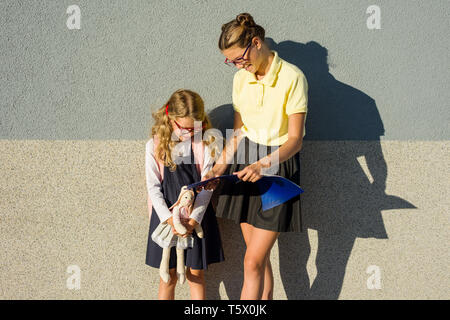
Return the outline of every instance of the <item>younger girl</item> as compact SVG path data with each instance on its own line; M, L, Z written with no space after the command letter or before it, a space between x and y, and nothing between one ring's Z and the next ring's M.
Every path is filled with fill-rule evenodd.
M209 145L211 141L201 141L203 149L203 164L196 165L193 152L194 135L201 135L212 126L205 112L203 100L197 93L187 90L177 90L164 106L152 114L155 123L151 130L152 138L146 143L146 178L148 193L153 206L151 215L146 258L146 264L159 269L162 255L162 248L151 239L151 235L159 224L165 221L173 227L173 222L169 208L177 201L182 187L199 181L212 168L214 160ZM224 261L222 245L215 213L210 203L212 191L204 189L196 195L193 210L189 219L182 222L188 230L186 234L180 235L173 231L177 235L184 237L192 235L194 239L193 247L186 249L184 253L187 279L189 284L192 299L205 299L205 289L204 270L208 264ZM176 249L171 247L169 267L170 279L168 283L160 279L158 299L174 299L175 287L177 282L176 265ZM197 224L201 224L205 235L200 239L193 230ZM164 172L162 177L157 162L164 164ZM202 127L194 128L194 121L202 121Z

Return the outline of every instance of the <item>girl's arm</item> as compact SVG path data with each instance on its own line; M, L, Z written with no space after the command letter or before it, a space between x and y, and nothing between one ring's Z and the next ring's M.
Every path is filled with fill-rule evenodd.
M146 144L145 167L146 180L148 195L150 198L153 206L161 222L162 223L168 220L172 215L171 211L168 209L167 204L161 191L161 181L160 183L161 176L158 165L154 156L153 151L153 139L150 139Z
M212 169L213 172L218 176L222 175L226 170L228 165L232 163L232 160L237 150L239 143L243 137L241 129L243 125L242 119L240 113L235 110L234 115L234 134L230 140L228 140L221 154Z
M249 165L240 171L236 172L238 178L244 181L255 182L262 178L263 171L269 171L266 169L272 166L276 166L280 163L287 160L301 150L303 141L303 126L305 118L305 113L297 113L289 116L288 140L275 151L263 158Z
M262 166L264 168L286 161L294 155L301 150L303 142L304 123L305 119L305 113L297 113L289 115L288 120L289 118L288 127L288 140L277 149L277 150L263 158L258 161Z
M192 212L190 216L190 219L194 219L196 223L197 224L201 224L204 215L211 199L213 191L209 190L203 189L197 196L195 200Z
M202 191L197 194L194 204L193 209L191 213L190 218L195 220L196 224L201 224L204 214L205 213L209 203L212 196L213 190L202 189ZM212 170L214 162L214 158L211 156L210 149L206 144L204 147L204 163L202 170L201 175L202 181L206 174Z
M263 165L268 165L282 163L294 155L301 150L303 141L304 131L308 100L308 83L306 78L302 72L299 72L298 75L292 83L289 91L285 109L286 113L288 116L288 140L274 152L261 160Z

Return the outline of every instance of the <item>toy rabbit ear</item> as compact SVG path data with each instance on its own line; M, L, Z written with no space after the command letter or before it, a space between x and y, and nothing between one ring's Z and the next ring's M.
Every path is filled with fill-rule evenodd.
M183 186L181 189L181 191L176 202L168 209L170 210L174 208L174 207L178 205L181 201L182 197L186 191L190 191L187 188L187 186Z
M192 203L190 204L188 209L189 213L192 213L194 204L194 202L190 202Z
M180 194L177 200L169 209L170 210L171 210L180 203L182 194L180 192Z
M169 209L170 210L171 210L180 203L179 202L178 200L177 202L172 205Z

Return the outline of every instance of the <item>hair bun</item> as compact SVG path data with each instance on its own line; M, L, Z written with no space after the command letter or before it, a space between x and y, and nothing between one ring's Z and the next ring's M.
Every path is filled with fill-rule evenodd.
M236 21L242 26L248 27L252 27L256 26L256 25L252 16L248 13L241 13L236 17Z

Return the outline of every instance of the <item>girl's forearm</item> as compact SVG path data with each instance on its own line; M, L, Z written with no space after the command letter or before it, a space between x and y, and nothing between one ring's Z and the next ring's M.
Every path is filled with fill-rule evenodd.
M263 168L267 168L273 165L276 165L283 162L287 160L293 156L302 149L303 139L293 138L288 138L288 140L283 144L274 152L259 160L256 162L259 162ZM231 162L237 149L239 143L243 137L243 135L239 133L227 142L218 160L212 169L216 174L221 175L225 171L227 167Z
M221 175L225 171L227 167L232 161L237 150L239 143L243 137L242 133L238 130L235 135L230 139L229 139L224 147L224 148L216 163L213 167L212 169L216 174Z
M289 138L285 143L280 146L277 150L263 158L258 161L262 166L264 168L266 168L276 164L281 163L287 160L293 156L300 151L302 147L303 139Z

